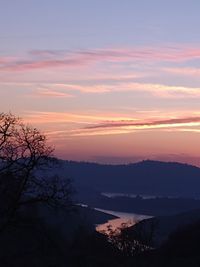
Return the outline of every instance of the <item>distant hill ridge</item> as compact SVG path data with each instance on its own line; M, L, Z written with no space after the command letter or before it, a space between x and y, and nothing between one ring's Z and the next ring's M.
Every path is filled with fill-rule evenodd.
M69 178L73 180L77 188L82 188L95 190L101 192L131 193L155 195L189 197L200 197L200 168L191 165L174 162L167 162L147 160L135 163L115 165L84 162L80 162L59 160L59 164L54 167L52 171Z

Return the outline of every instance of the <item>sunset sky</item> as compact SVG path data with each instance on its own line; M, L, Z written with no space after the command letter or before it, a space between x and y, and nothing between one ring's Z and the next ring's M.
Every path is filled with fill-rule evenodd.
M200 166L200 14L200 0L83 0L0 0L0 104L2 112L11 112L25 119L25 121L37 127L48 136L49 142L55 146L55 155L63 159L82 160L111 163L133 162L144 159L169 160L192 163Z

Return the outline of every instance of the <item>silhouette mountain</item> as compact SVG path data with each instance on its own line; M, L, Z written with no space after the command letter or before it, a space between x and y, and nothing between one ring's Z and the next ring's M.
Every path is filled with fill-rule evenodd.
M72 179L77 190L82 192L91 191L119 193L134 194L142 194L160 196L170 196L191 197L200 198L200 168L191 165L172 162L165 162L146 160L138 163L119 165L105 165L94 163L67 161L61 161L50 171L57 173L62 176L67 177Z
M170 236L171 234L172 233L182 229L187 226L191 225L195 223L200 223L200 209L196 209L198 210L193 210L185 212L170 216L160 216L144 220L135 225L128 228L129 235L134 234L140 234L143 239L147 239L150 235L151 237L151 241L150 239L151 244L153 247L157 247L164 243Z

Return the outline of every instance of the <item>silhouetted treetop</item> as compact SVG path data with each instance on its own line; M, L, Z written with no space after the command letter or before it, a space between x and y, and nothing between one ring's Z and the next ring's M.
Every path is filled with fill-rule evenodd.
M60 177L56 175L50 177L42 173L38 174L37 170L42 166L46 165L47 167L52 155L53 148L47 144L46 136L34 127L24 124L21 119L9 113L0 113L0 230L9 222L16 212L22 205L43 202L53 206L61 206L67 208L71 207L71 197L72 189L70 179L60 179Z

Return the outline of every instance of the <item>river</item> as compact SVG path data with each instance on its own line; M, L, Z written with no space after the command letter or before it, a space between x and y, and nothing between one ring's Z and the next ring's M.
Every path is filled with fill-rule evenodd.
M142 220L147 219L153 217L151 216L138 214L132 213L119 212L117 211L107 210L96 208L95 209L95 210L103 212L118 217L118 218L107 221L106 223L97 225L96 228L97 231L100 232L108 233L108 227L112 229L112 231L114 231L124 226L129 227L127 226L131 226L137 223Z

